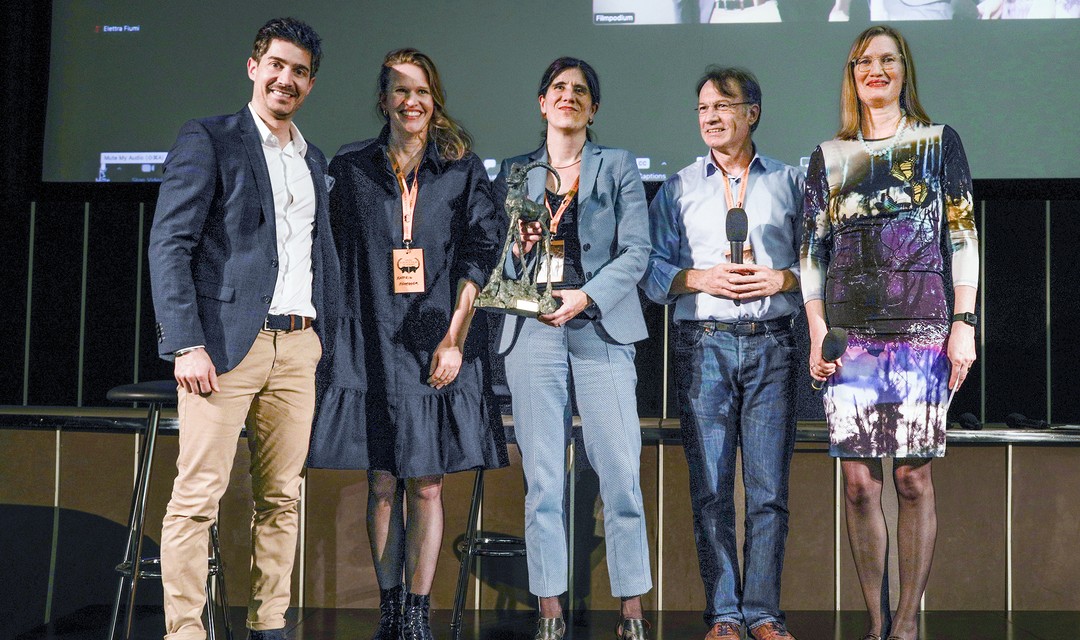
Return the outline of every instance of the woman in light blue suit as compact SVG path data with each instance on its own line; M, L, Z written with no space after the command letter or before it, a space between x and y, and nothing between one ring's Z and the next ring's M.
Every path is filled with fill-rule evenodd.
M635 286L644 273L650 251L647 206L634 155L626 151L593 145L589 129L600 103L599 81L591 65L571 57L554 60L542 77L537 97L545 125L544 144L531 154L505 160L495 184L496 203L502 207L506 193L506 177L512 165L543 160L555 168L561 180L538 168L529 174L528 197L547 204L553 215L552 238L557 258L540 268L552 270L553 294L562 304L557 310L538 319L505 316L498 352L504 353L517 437L528 486L525 514L530 591L540 598L537 640L558 640L565 632L560 597L567 589L567 540L564 508L565 451L570 433L571 406L570 379L582 424L586 452L600 479L607 558L613 596L621 598L622 619L615 632L620 639L644 640L647 636L639 597L652 587L639 473L641 441L636 399L635 342L648 336ZM508 272L538 258L534 247L540 238L539 223L523 226L525 255L508 257Z

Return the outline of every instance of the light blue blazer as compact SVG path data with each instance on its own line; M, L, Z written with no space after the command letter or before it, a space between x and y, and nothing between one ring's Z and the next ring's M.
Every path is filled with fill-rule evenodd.
M582 289L594 302L596 319L610 338L619 344L628 344L647 338L647 333L636 285L645 273L650 253L648 213L644 189L634 156L626 150L603 147L587 141L583 150L578 197L578 231L586 282ZM496 204L501 209L505 207L506 178L513 164L523 165L538 160L547 161L546 145L529 154L504 160L494 186ZM507 314L504 318L497 344L497 352L504 355L512 348L525 318ZM542 201L547 175L542 168L529 172L528 195L535 201Z

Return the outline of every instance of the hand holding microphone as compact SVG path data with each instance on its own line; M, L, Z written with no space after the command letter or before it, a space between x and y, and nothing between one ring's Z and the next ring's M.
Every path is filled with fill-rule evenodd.
M745 210L740 207L734 207L728 210L726 218L726 235L730 243L731 261L734 264L743 264L743 246L747 238L748 232L748 219ZM740 306L740 301L736 298L733 303Z
M832 328L827 332L822 341L821 350L821 357L824 362L834 363L838 361L846 351L847 347L848 332L842 328ZM823 389L826 381L814 379L811 386L815 390L819 390Z

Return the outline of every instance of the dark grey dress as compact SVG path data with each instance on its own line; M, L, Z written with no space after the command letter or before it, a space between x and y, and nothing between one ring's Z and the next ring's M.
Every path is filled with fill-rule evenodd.
M395 294L392 287L391 250L403 247L400 189L386 154L388 128L378 138L334 158L329 171L335 182L330 196L331 222L342 267L343 295L341 317L327 319L323 333L324 355L317 376L317 406L309 459L310 467L384 470L403 478L440 474L480 467L493 468L508 464L500 415L490 390L487 321L482 312L476 312L464 347L462 367L455 381L438 391L426 384L432 355L449 326L456 300L457 284L462 277L484 286L498 256L504 226L493 204L490 183L481 161L471 153L459 161L445 162L430 142L419 168L419 189L413 228L413 246L424 249L426 289L423 293Z

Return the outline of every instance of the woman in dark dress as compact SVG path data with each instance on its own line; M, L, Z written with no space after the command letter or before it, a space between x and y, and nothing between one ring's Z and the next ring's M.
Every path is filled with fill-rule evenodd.
M331 221L342 268L345 313L328 328L328 344L317 382L319 400L309 466L369 470L368 531L380 592L382 616L375 638L384 640L432 638L426 614L443 532L442 475L460 470L505 466L506 456L499 413L489 390L486 323L474 314L472 303L496 261L503 227L492 200L491 188L483 163L470 151L471 137L445 112L442 85L432 60L416 50L402 49L387 54L378 79L378 107L387 123L377 139L347 146L331 163Z
M944 455L948 404L975 361L975 303L979 272L978 244L973 215L970 173L959 135L949 126L932 124L917 98L914 63L905 39L891 27L880 25L865 30L854 42L846 67L841 100L841 127L836 139L821 144L810 159L804 209L806 218L801 279L811 338L810 373L816 380L829 382L824 398L832 455L842 458L849 540L872 625L864 640L914 640L917 636L917 615L931 565L937 529L930 460ZM885 568L889 538L881 505L883 474L881 458L893 458L893 474L898 500L899 604L891 625ZM848 330L847 351L836 364L822 360L821 345L829 326ZM951 283L953 302L950 310L947 288Z

